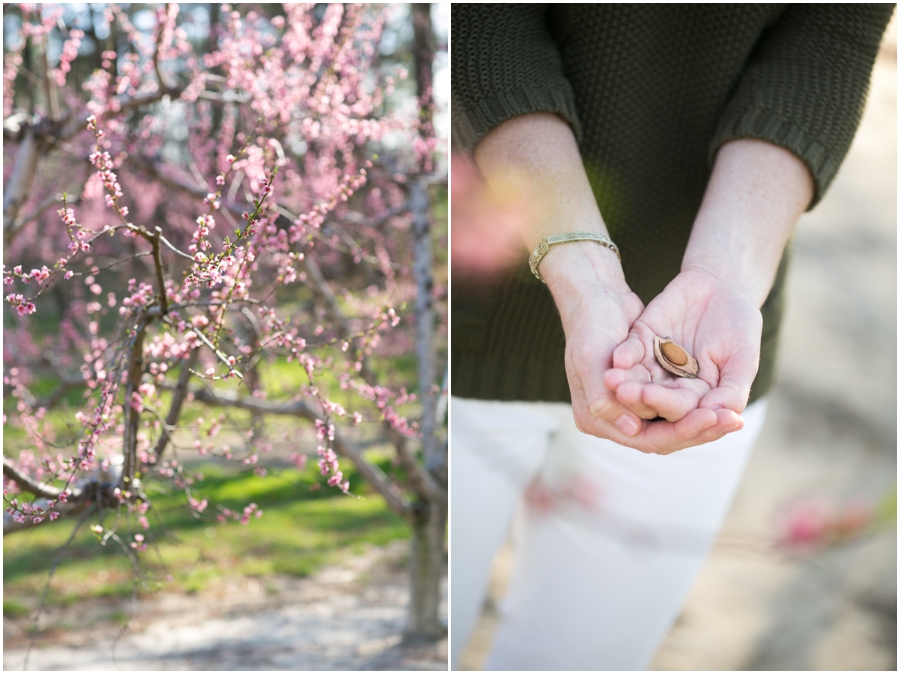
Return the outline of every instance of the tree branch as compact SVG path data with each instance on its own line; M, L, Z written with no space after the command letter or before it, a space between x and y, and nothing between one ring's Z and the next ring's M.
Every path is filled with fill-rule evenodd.
M171 88L168 82L162 72L159 59L159 55L162 44L162 40L165 24L159 23L157 27L158 29L155 48L152 60L155 73L161 90L168 90ZM166 9L165 11L168 19L169 5L171 3L166 3Z
M37 482L29 477L20 472L8 458L3 456L3 472L4 476L13 481L23 490L40 497L53 500L57 499L62 492L62 490L42 482Z
M336 430L334 440L334 446L336 453L349 459L364 479L378 491L392 510L403 517L407 517L411 514L410 505L397 492L387 476L376 466L365 459L358 448ZM233 407L266 414L292 416L302 418L314 423L320 417L309 405L302 401L280 404L246 398L240 398L233 394L222 392L214 393L206 389L191 389L194 400L206 404Z
M5 244L9 245L12 239L15 228L15 221L20 209L26 199L36 172L39 152L42 144L37 138L33 129L29 126L25 131L16 155L15 163L8 183L5 188L3 222Z
M188 392L187 386L190 375L199 353L199 349L194 349L188 358L182 363L178 381L173 392L173 397L169 411L162 428L162 433L157 442L154 453L158 461L170 441L170 435L167 429L174 427L180 417L182 407Z
M160 307L163 315L168 314L168 301L166 295L165 283L160 250L160 241L162 237L162 232L161 228L157 226L149 239L153 248L153 253L154 265L159 287Z
M131 488L137 462L136 450L137 444L137 435L141 412L132 405L132 396L138 392L143 372L143 344L149 319L140 315L136 332L132 339L129 356L124 405L126 417L123 441L124 466L119 482L120 488L124 491Z

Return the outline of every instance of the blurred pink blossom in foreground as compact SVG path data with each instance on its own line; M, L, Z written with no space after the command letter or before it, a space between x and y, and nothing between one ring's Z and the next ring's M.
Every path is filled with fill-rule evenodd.
M456 153L451 159L452 187L451 193L452 213L451 255L453 272L482 277L492 276L517 263L524 263L528 254L520 233L522 229L525 215L523 203L502 198L491 191L480 176L476 166L468 159Z
M819 498L802 499L792 504L782 513L777 530L777 546L785 551L799 552L819 550L853 540L866 533L870 533L888 523L896 521L896 489L878 502L858 499L841 504L833 504Z
M602 505L602 490L600 485L581 475L572 475L559 484L551 485L539 478L531 482L524 495L525 504L536 512L546 515L568 504L574 504L590 512L598 512Z

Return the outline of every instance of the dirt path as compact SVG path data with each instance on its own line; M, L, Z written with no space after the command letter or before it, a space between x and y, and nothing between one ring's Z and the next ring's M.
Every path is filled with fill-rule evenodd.
M95 600L50 612L40 624L58 626L43 633L29 659L30 670L447 670L447 640L425 644L405 644L401 639L408 597L406 563L408 543L398 542L382 548L372 548L310 578L269 577L222 584L201 594L189 596L164 593L138 602L136 615L123 635L115 617L132 614L131 602ZM31 619L4 619L4 670L22 669Z

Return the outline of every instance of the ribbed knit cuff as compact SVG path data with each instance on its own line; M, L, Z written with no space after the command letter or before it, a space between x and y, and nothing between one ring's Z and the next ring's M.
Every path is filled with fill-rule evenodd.
M815 194L807 210L813 208L821 199L837 172L840 162L829 156L827 150L800 127L788 120L780 118L763 109L753 108L736 115L729 115L725 117L717 130L710 148L709 159L711 166L719 147L725 143L734 140L749 138L764 140L792 152L807 165L814 180Z
M451 112L453 140L455 145L469 151L473 150L480 140L494 128L503 122L514 117L537 112L547 112L556 114L570 125L577 140L581 140L581 127L579 123L571 89L567 87L537 89L518 89L513 91L499 92L470 104L464 110L462 105L454 104Z

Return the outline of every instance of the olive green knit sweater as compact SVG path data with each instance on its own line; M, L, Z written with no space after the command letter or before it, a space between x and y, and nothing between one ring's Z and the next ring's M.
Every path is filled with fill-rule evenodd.
M622 255L625 279L646 305L677 275L718 147L732 138L760 138L791 150L807 164L815 180L814 204L820 200L847 152L859 122L876 53L894 5L846 4L760 5L456 4L452 6L451 108L453 143L469 151L493 128L508 118L537 111L555 112L572 126L603 218ZM524 248L521 262L508 276L486 285L452 276L452 394L480 399L570 401L564 366L564 336L550 292L530 274ZM772 377L786 266L785 258L763 310L764 324L760 370L752 388L751 401L767 391Z

